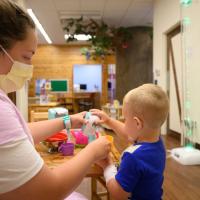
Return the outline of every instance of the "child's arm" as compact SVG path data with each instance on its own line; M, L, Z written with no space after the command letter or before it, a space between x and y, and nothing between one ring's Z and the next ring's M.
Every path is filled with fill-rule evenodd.
M113 199L118 200L127 200L130 195L130 193L128 193L122 189L122 188L116 180L115 178L111 179L107 184L107 188L109 192L109 193Z
M117 169L113 163L111 153L106 159L98 161L97 164L103 168L104 170L104 176L105 178L108 191L112 198L112 199L119 200L127 200L130 195L131 194L127 192L123 190L123 189L117 181L116 182L115 176L117 173Z
M128 136L125 131L124 127L124 123L121 122L117 120L110 118L104 111L96 109L93 109L89 111L91 112L91 113L98 116L100 119L101 120L96 123L101 124L105 124L109 126L118 136L128 141Z

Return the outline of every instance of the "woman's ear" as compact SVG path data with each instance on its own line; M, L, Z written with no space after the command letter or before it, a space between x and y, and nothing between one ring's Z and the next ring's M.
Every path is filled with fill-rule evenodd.
M139 130L143 128L143 124L142 120L137 117L133 117L134 120L136 124L137 129Z

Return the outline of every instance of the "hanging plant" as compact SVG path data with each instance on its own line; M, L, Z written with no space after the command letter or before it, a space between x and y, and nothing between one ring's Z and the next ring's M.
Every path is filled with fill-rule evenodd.
M103 21L99 22L94 21L96 20L90 19L86 21L82 19L84 18L82 17L78 19L72 19L65 21L64 31L69 35L66 41L68 42L75 41L77 40L76 36L80 34L82 34L90 36L91 47L81 49L81 53L86 56L87 60L91 58L95 59L98 57L104 58L106 55L110 55L114 53L117 45L118 47L119 45L123 48L128 48L128 43L129 41L132 37L131 31L127 28L123 27L115 28L110 27L105 23Z

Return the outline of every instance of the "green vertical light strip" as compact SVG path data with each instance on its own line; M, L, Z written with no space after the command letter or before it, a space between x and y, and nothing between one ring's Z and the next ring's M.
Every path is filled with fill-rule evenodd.
M191 19L188 17L184 17L183 20L183 25L186 26L191 25Z
M192 0L180 0L181 5L187 7L191 5L192 4Z
M190 142L186 144L185 147L191 149L195 148L194 147L193 143Z
M184 63L184 84L185 84L183 88L184 88L184 143L185 147L189 148L193 148L193 141L194 129L194 125L191 116L192 103L191 100L191 94L189 88L189 84L191 80L190 74L191 60L191 56L190 41L187 39L189 39L188 34L190 34L190 29L192 24L191 20L189 16L182 16L182 25L183 41L182 39L184 46L183 53L185 58ZM188 10L188 9L192 4L192 0L180 0L180 3L182 8L182 12Z
M186 136L190 136L188 137L192 136L193 132L190 128L189 130L187 130L186 134L188 135Z
M185 104L185 106L187 110L191 109L191 101L186 101Z

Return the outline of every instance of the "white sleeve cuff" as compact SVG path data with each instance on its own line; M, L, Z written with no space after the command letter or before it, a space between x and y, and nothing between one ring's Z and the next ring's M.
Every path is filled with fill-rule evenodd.
M109 165L104 169L104 177L106 181L106 185L111 179L115 178L115 176L117 173L117 167L113 164Z

